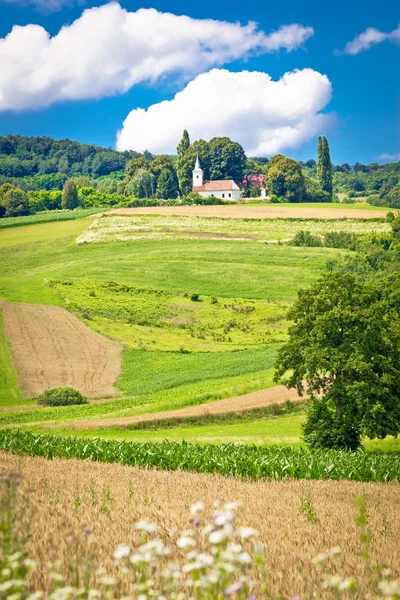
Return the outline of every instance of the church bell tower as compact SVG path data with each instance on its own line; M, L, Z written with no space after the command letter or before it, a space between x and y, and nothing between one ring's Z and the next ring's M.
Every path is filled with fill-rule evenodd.
M195 167L192 173L193 173L193 187L198 187L203 185L203 171L201 168L199 159L198 155L197 155Z

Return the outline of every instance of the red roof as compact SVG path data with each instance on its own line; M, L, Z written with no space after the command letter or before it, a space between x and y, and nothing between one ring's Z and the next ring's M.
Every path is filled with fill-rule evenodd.
M193 189L194 192L207 191L231 191L240 189L233 180L215 180L206 182L201 186L194 186Z

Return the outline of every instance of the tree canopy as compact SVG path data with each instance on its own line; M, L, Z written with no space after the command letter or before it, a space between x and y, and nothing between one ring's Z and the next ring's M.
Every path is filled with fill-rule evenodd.
M272 157L266 167L266 175L265 179L267 188L270 195L276 196L279 198L284 198L290 202L302 202L305 188L304 179L300 163L288 157L279 154Z
M288 316L294 323L289 330L289 340L279 351L275 380L283 377L287 387L296 387L300 393L307 392L312 398L303 431L305 441L313 447L336 447L357 449L363 436L383 438L387 435L398 435L400 429L400 217L391 216L392 233L372 236L360 244L359 251L337 259L325 276L312 287L301 291Z

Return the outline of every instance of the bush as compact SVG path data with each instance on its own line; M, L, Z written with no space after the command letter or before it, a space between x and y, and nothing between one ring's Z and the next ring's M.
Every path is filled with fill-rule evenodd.
M30 214L29 203L28 198L26 192L19 188L11 186L4 194L0 199L2 206L2 212L5 217L9 217L24 216Z
M194 302L198 302L200 301L200 297L198 293L193 293L191 296L191 301Z
M307 231L302 230L297 232L292 240L291 239L290 245L295 246L317 247L321 247L323 244L320 236L314 235Z
M350 232L346 232L332 231L325 234L325 246L331 248L343 248L351 250L355 250L357 246L357 242L360 236Z
M82 393L75 389L70 387L56 387L44 391L37 399L38 404L46 406L65 406L87 404L88 402L86 398Z

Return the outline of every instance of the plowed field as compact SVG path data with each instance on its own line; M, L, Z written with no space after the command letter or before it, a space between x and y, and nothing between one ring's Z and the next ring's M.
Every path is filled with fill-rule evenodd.
M75 316L62 308L41 305L5 302L0 304L4 317L4 330L11 346L14 365L17 372L19 387L25 397L35 397L46 389L58 386L70 386L76 388L89 397L103 397L115 395L114 385L120 373L121 363L121 350L119 344L111 341L90 329Z
M177 206L122 208L111 210L107 214L133 215L148 214L163 215L211 217L226 218L247 219L251 218L256 219L291 218L306 219L310 218L325 219L338 219L345 218L354 219L385 218L385 212L372 209L336 208L288 207L284 206L280 207L275 205L269 206L249 206L243 205L233 206L229 205L227 206L214 205L210 206Z

